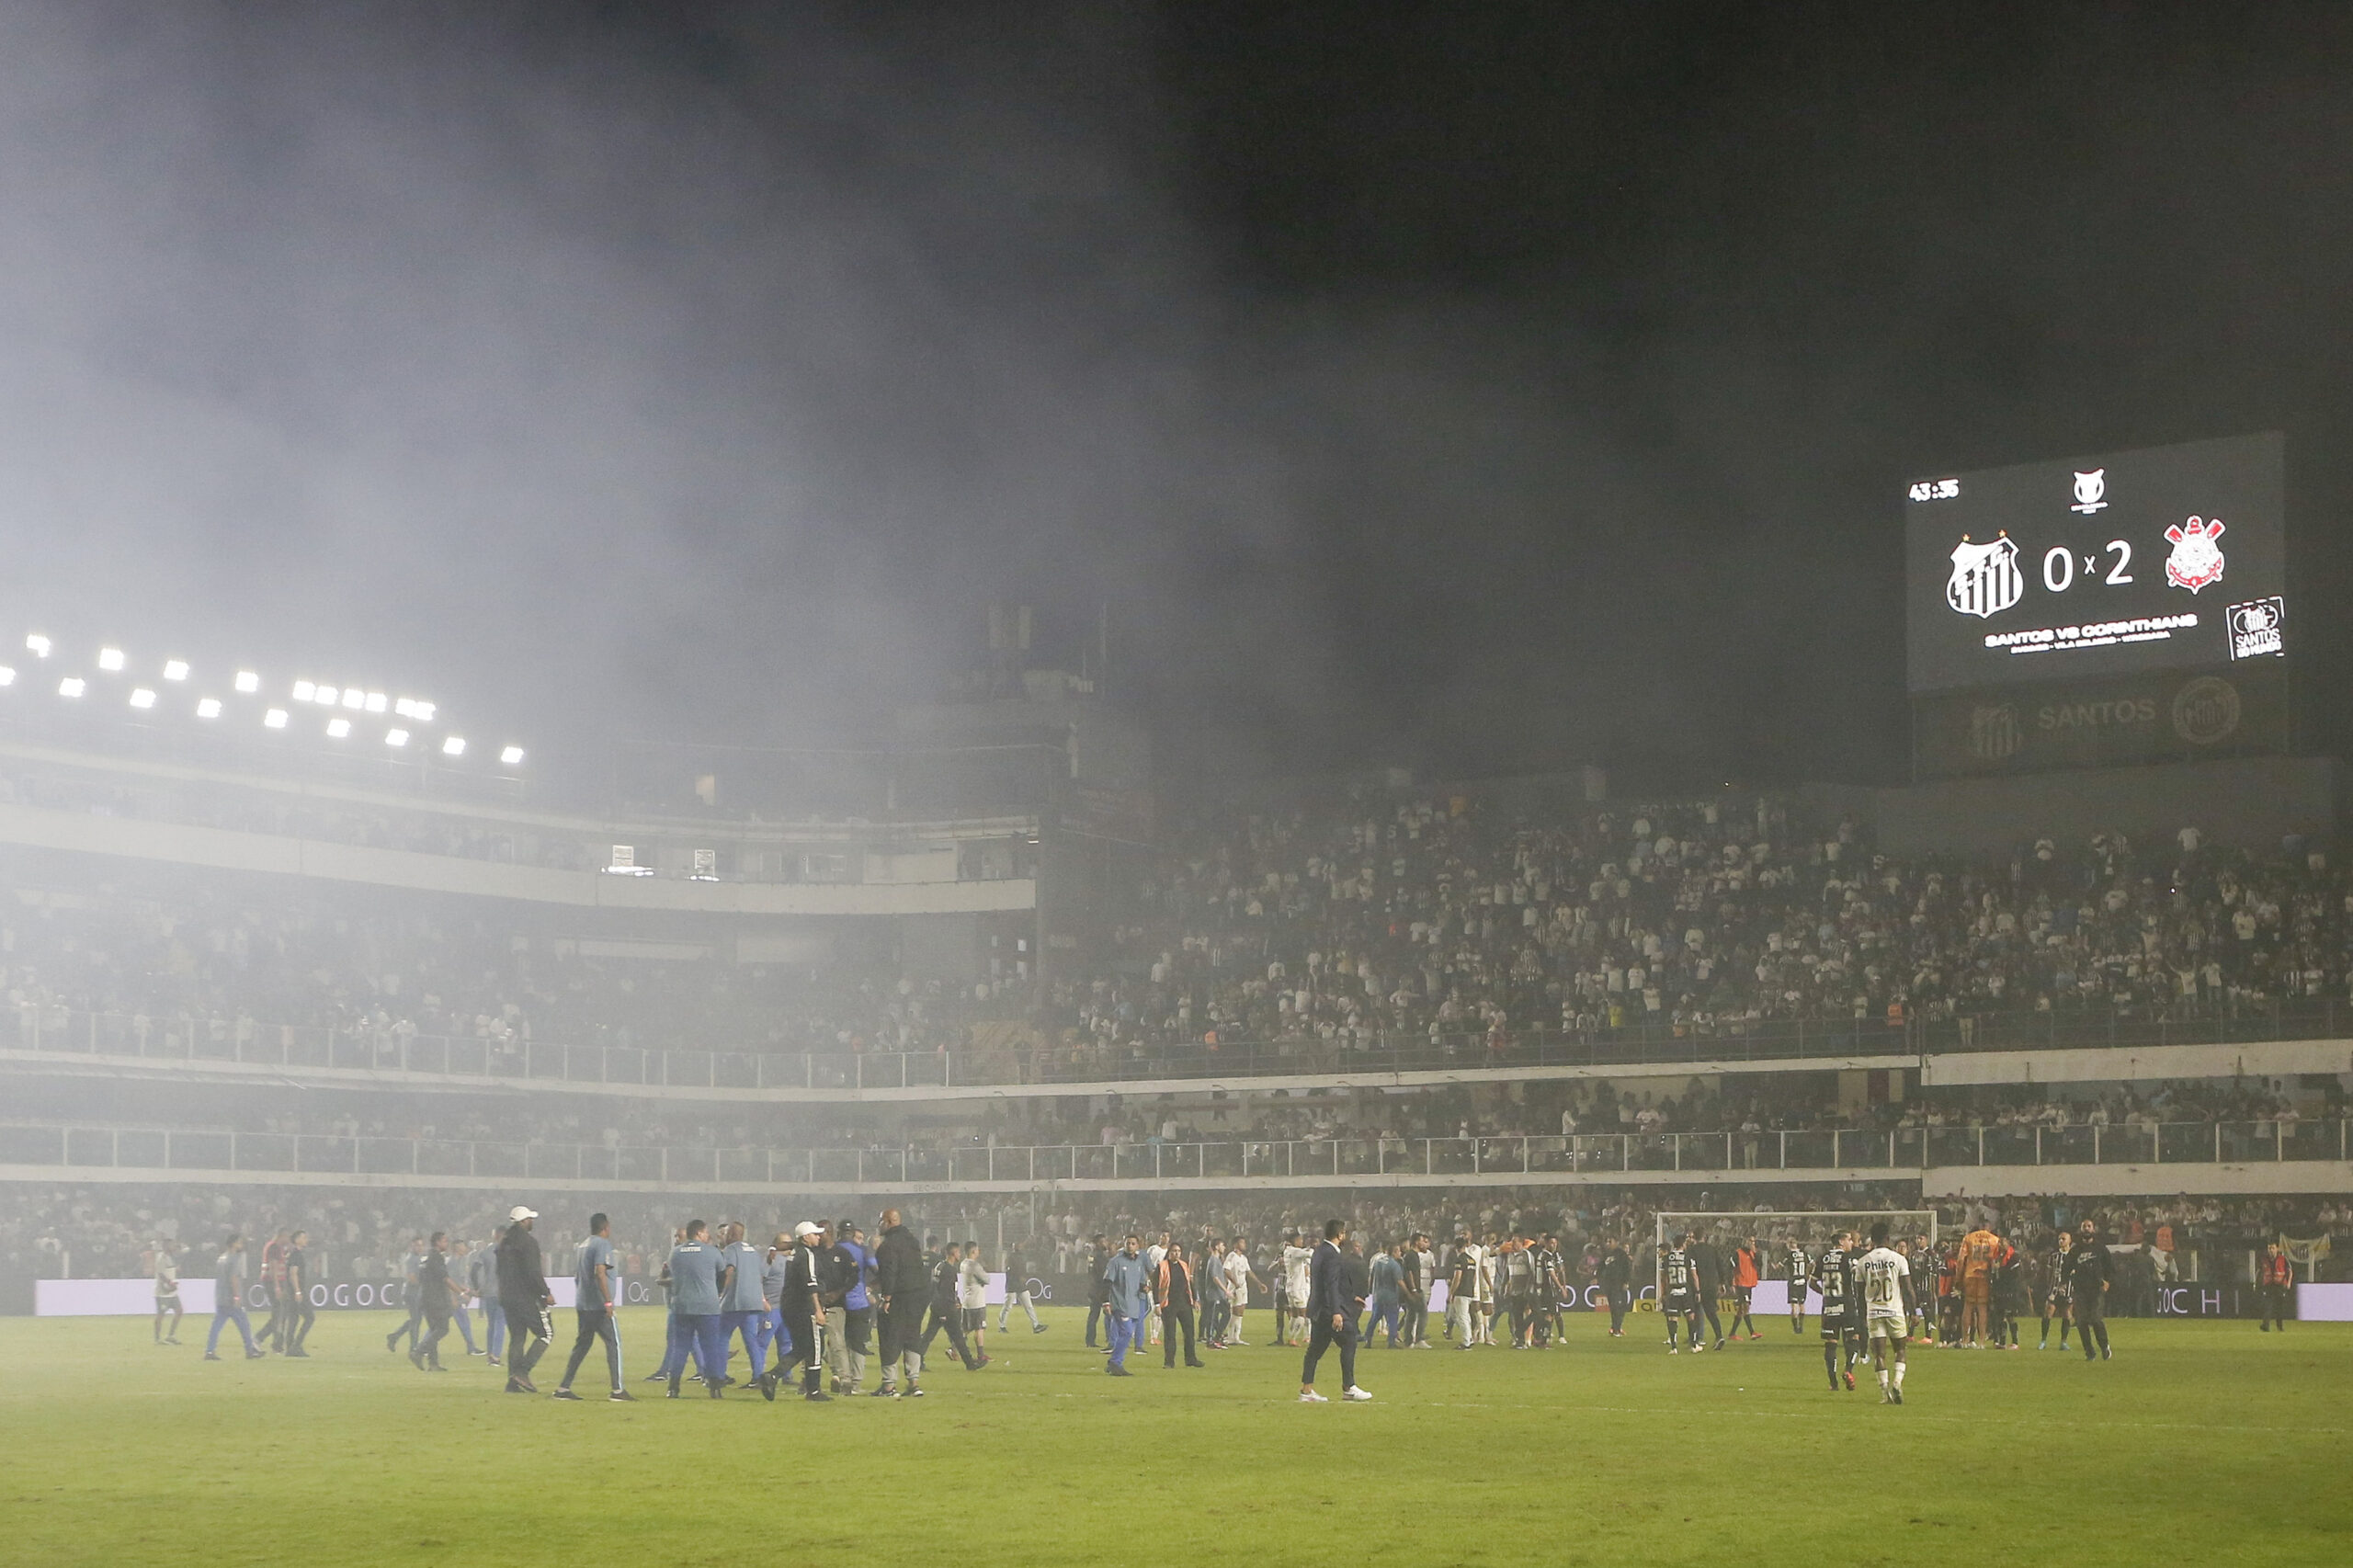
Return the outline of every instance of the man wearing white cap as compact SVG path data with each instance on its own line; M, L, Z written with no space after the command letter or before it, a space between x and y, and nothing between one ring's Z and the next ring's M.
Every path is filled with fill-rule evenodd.
M817 1336L827 1322L823 1299L824 1273L819 1253L824 1244L822 1227L804 1220L793 1228L794 1246L784 1271L779 1305L791 1350L781 1354L762 1385L762 1393L771 1401L791 1358L803 1363L803 1398L810 1402L825 1403L831 1398L821 1386L823 1358Z
M552 1329L547 1314L554 1301L548 1286L540 1245L531 1231L537 1213L519 1203L510 1210L510 1222L497 1247L497 1277L501 1303L510 1332L507 1392L537 1392L529 1374L550 1342Z

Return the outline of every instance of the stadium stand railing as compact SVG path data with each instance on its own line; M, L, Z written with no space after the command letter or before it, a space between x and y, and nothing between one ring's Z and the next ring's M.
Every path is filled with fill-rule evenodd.
M1680 1172L1745 1176L1972 1166L2201 1165L2347 1160L2347 1120L2282 1120L2087 1126L1906 1127L1886 1130L1516 1135L972 1147L830 1149L668 1147L0 1123L0 1168L273 1174L805 1187L1327 1180L1361 1176L1503 1179L1522 1176Z

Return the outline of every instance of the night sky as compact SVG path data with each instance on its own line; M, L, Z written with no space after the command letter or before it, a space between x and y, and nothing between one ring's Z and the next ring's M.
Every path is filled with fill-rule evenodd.
M1394 763L1454 776L1598 761L1661 783L1897 778L1904 767L1901 492L1917 475L2272 428L2286 430L2307 691L2335 681L2353 397L2353 12L2343 7L960 6L27 4L0 11L0 637L26 631L418 689L557 758L586 759L621 735L782 744L855 736L970 660L991 598L1035 603L1053 655L1108 618L1114 689L1156 724L1171 768L1305 771Z

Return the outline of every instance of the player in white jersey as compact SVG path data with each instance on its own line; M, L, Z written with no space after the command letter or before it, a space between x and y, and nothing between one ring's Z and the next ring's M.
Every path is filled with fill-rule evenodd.
M1876 1221L1870 1229L1871 1246L1854 1266L1862 1299L1867 1339L1882 1392L1882 1403L1902 1404L1906 1347L1910 1326L1912 1287L1909 1264L1903 1255L1889 1247L1889 1222Z
M1223 1256L1222 1265L1230 1304L1231 1326L1223 1342L1229 1346L1245 1346L1247 1342L1241 1336L1249 1288L1254 1277L1246 1253L1247 1242L1237 1237L1233 1246Z
M1308 1336L1308 1302L1310 1291L1310 1266L1314 1256L1313 1249L1299 1244L1300 1238L1296 1233L1287 1233L1281 1255L1285 1289L1284 1317L1292 1334L1303 1344Z

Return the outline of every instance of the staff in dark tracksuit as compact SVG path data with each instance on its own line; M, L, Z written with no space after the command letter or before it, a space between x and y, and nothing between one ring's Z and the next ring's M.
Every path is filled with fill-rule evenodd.
M2087 1219L2080 1226L2076 1244L2068 1255L2070 1301L2080 1343L2086 1361L2094 1360L2096 1339L2097 1359L2112 1359L2106 1326L2106 1297L2112 1282L2111 1258L2107 1247L2097 1241L2096 1224Z
M977 1369L977 1362L965 1338L960 1292L963 1244L950 1242L932 1272L928 1322L915 1347L918 1357L928 1356L933 1340L944 1328L955 1353L968 1370Z
M821 1228L805 1220L794 1228L794 1245L785 1270L779 1302L784 1334L792 1347L779 1355L762 1385L763 1395L771 1401L791 1358L802 1361L804 1401L821 1403L831 1399L820 1385L823 1367L817 1331L826 1319L823 1301L824 1274L819 1250L823 1244Z
M632 1403L635 1397L625 1389L616 1320L618 1278L608 1215L600 1212L591 1216L588 1237L581 1244L575 1272L575 1308L578 1333L562 1382L552 1397L562 1400L578 1401L571 1386L591 1347L601 1341L607 1351L610 1385L609 1401Z
M417 1275L418 1306L427 1327L426 1335L413 1346L408 1358L420 1369L445 1371L437 1348L450 1328L455 1303L454 1286L449 1272L446 1233L434 1232Z
M309 1292L313 1284L313 1269L307 1248L307 1231L293 1232L286 1259L288 1308L290 1312L289 1344L285 1353L290 1358L307 1358L306 1340L317 1315L310 1303Z
M1354 1307L1346 1290L1346 1270L1340 1245L1347 1232L1344 1221L1326 1221L1324 1240L1315 1249L1310 1263L1309 1317L1312 1335L1303 1358L1300 1398L1302 1403L1326 1403L1325 1397L1314 1392L1315 1369L1324 1350L1337 1344L1342 1366L1345 1399L1356 1403L1371 1397L1355 1385L1355 1362L1357 1345Z
M892 1208L881 1215L882 1230L876 1245L874 1292L879 1299L879 1334L881 1368L877 1397L899 1396L898 1371L904 1363L904 1397L922 1397L917 1381L921 1370L920 1337L929 1298L929 1278L917 1237L903 1222L900 1211Z
M1610 1315L1610 1335L1622 1338L1624 1321L1631 1305L1631 1265L1626 1251L1615 1239L1608 1240L1597 1273L1597 1282L1607 1302ZM1803 1300L1803 1279L1802 1276L1794 1287L1800 1301Z

